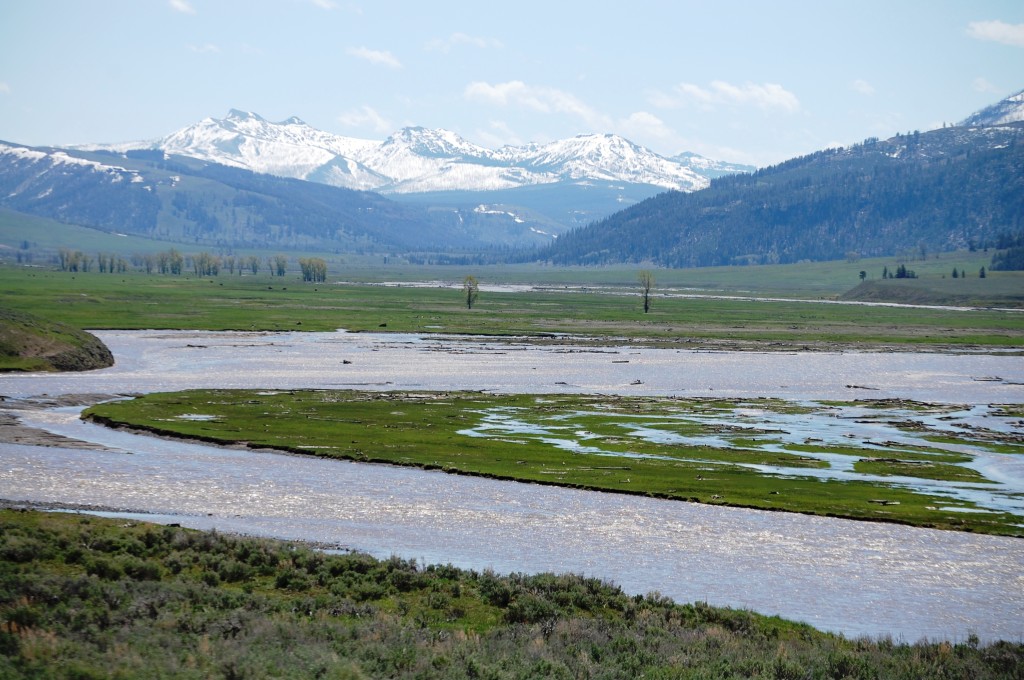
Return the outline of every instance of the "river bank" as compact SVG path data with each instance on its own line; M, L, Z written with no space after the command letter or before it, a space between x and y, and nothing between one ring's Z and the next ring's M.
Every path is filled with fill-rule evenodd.
M571 572L609 577L633 595L657 590L679 602L705 601L779 615L850 636L892 636L897 639L1016 640L1023 638L1024 603L1018 586L1024 543L1015 539L608 494L449 475L440 472L211 447L133 435L79 421L78 406L19 411L23 424L103 447L95 451L0 443L6 466L0 473L0 498L126 509L160 520L196 528L344 546L373 554L508 573ZM11 399L37 397L42 401L78 394L125 395L194 388L417 390L471 389L521 393L603 394L726 398L847 399L852 395L958 404L1024 403L1022 365L1012 357L917 354L802 354L798 356L675 352L624 347L600 352L410 335L310 333L106 332L99 333L118 357L115 367L85 374L0 375L0 393Z
M378 560L364 554L323 554L302 545L199 532L133 520L99 518L79 514L0 510L0 568L11 599L0 602L6 624L0 632L0 675L7 677L209 677L218 675L302 678L317 676L419 678L509 677L676 676L682 671L705 675L796 677L811 673L830 677L1003 678L1021 665L1024 648L1020 643L984 642L975 636L951 642L848 639L774 617L697 602L677 605L661 595L632 596L605 580L573 574L502 575L392 557Z

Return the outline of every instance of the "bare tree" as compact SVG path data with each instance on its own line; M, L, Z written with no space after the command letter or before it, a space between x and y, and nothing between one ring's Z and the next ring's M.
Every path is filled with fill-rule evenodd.
M648 313L650 308L650 295L655 282L654 276L652 272L648 270L641 270L638 276L638 279L640 284L643 301L644 313Z
M471 275L465 278L463 284L463 290L465 297L467 309L472 309L473 304L476 302L478 296L479 288L477 279Z

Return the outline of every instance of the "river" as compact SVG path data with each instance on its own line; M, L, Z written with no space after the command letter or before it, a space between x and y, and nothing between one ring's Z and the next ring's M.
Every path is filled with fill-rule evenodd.
M660 592L682 602L699 600L780 615L851 636L888 636L910 642L922 639L1024 640L1024 544L1023 540L648 499L462 477L433 472L195 445L113 431L79 421L76 407L15 411L28 424L101 446L96 450L0 443L0 499L120 508L122 515L241 533L321 542L369 552L506 572L572 571L610 579L632 593ZM115 368L81 374L41 374L0 376L0 394L10 399L83 393L122 394L197 387L427 389L476 389L503 392L578 392L695 396L780 397L793 400L895 397L956 404L1024 403L1024 364L1019 357L901 353L718 353L649 349L582 350L566 345L536 347L522 343L381 334L150 332L98 332L118 358Z

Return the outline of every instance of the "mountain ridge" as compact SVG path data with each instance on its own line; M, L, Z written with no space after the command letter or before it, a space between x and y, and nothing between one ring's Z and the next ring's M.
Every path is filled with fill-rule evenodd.
M487 150L445 130L408 127L379 142L344 138L313 129L296 116L274 124L257 115L232 109L227 122L211 118L167 138L188 151L198 139L208 156L172 155L154 143L137 148L80 150L0 144L0 207L66 222L204 247L248 247L408 254L410 258L538 260L559 264L650 263L670 267L787 262L938 251L997 243L1003 234L1024 233L1024 119L1024 93L1018 93L972 115L960 125L819 151L750 173L734 173L709 180L710 187L690 193L623 181L659 170L646 149L614 135L588 134L557 142ZM297 168L305 161L304 171L402 188L386 196L264 172L270 166ZM471 183L505 187L481 191L459 189ZM234 167L210 160L226 154L234 158ZM243 166L263 162L261 173Z
M846 148L823 150L745 175L735 175L714 179L708 189L688 194L673 192L658 195L589 225L568 232L535 256L559 265L610 264L628 262L648 262L667 267L785 263L939 251L976 247L995 242L1002 233L1024 230L1024 121L994 126L948 127L922 133L900 134L887 140L869 139Z
M662 190L694 191L707 186L706 168L715 168L711 173L750 172L754 167L714 161L689 153L667 158L614 134L587 134L543 144L534 143L491 150L472 143L452 131L415 126L403 128L380 141L346 137L313 128L295 116L274 124L256 113L231 108L224 119L208 117L155 141L82 145L73 148L86 151L107 150L120 152L145 148L250 170L360 190L373 190L383 194L431 192L451 190L470 191L504 190L524 186L588 180L643 184Z
M1024 121L1024 90L1020 90L998 102L976 112L959 123L957 127L991 127Z

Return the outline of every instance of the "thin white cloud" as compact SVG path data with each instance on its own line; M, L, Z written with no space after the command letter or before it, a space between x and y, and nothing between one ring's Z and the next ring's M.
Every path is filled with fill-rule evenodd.
M331 0L309 0L315 6L325 10L331 10L337 7L336 3Z
M473 36L459 32L455 32L446 38L433 40L427 43L425 47L430 51L438 51L443 53L447 53L458 46L466 46L475 47L481 49L503 47L502 43L494 39Z
M524 144L524 140L517 134L512 129L505 121L495 120L491 120L487 129L483 130L477 129L476 136L482 145L491 148L499 148L503 146L520 146Z
M674 87L671 93L656 92L649 95L649 100L653 105L665 108L676 108L689 104L696 104L708 109L714 109L721 105L755 106L764 110L780 110L792 113L800 110L800 102L796 96L778 84L772 83L759 84L751 83L736 85L723 81L713 81L708 88L691 83L682 83Z
M0 94L11 94L12 90L8 83L4 82L0 82Z
M218 46L210 43L207 43L202 45L188 44L187 47L190 51L197 53L219 53L220 49Z
M389 133L394 129L390 121L383 117L375 110L371 107L365 105L349 111L339 116L338 121L342 124L348 127L359 128L368 128L378 133Z
M187 14L196 14L196 10L192 6L188 0L169 0L170 7L176 11Z
M981 40L996 42L1018 47L1024 47L1024 24L1009 24L999 20L971 22L968 26L967 33L970 37Z
M852 89L858 93L867 96L873 95L875 92L875 88L868 82L862 79L856 79L851 85Z
M990 93L996 93L1000 90L993 83L982 77L977 77L973 82L974 89L979 92Z
M633 113L627 118L619 122L618 128L622 130L627 137L634 140L657 140L661 142L674 142L678 137L677 133L658 117L646 111L639 111Z
M375 64L397 69L402 68L402 64L394 55L387 51L374 50L364 47L353 47L346 50L349 55L369 62Z
M501 107L516 106L540 113L568 115L582 120L593 129L607 130L610 126L609 119L570 93L554 88L528 85L522 81L515 80L493 85L489 83L478 81L470 83L464 90L464 96L467 100L481 102Z

